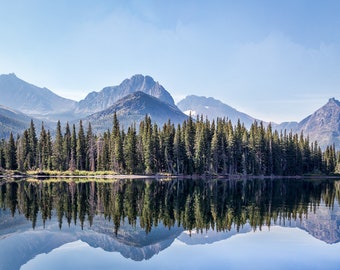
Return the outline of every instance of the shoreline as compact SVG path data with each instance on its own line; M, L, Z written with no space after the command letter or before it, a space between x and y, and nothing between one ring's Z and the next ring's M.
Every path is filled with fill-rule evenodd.
M115 179L119 180L128 179L154 179L158 180L175 179L191 179L195 180L200 179L242 180L259 179L283 179L281 178L290 179L340 179L340 175L306 175L284 176L268 175L270 176L262 175L243 175L238 174L232 175L212 175L208 174L202 175L185 175L165 174L159 173L147 175L137 174L131 174L99 173L88 173L77 172L73 174L69 172L61 173L53 173L43 172L35 173L31 172L31 173L7 172L5 171L0 174L0 179L26 179L31 178L39 180L46 180L54 178L60 179L67 178L71 178L78 179L82 178L105 179Z

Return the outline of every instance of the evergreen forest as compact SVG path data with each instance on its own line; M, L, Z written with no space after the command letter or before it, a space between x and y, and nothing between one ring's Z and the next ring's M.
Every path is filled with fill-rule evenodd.
M266 126L261 122L254 122L248 130L240 121L235 125L227 118L221 118L211 121L201 115L195 119L191 116L181 124L175 125L170 120L162 126L153 123L148 115L140 122L138 127L134 124L125 129L121 127L116 114L114 114L112 128L103 133L98 135L92 130L91 123L84 127L80 119L79 125L66 123L65 127L58 121L55 134L51 135L50 131L45 129L42 122L40 134L37 134L34 122L31 121L30 127L21 134L16 136L11 133L9 139L0 141L0 168L8 170L16 170L24 172L29 170L50 171L108 171L119 174L149 174L164 173L178 175L238 175L291 176L311 174L332 174L340 172L340 152L336 152L334 144L321 149L317 142L310 142L308 137L291 132L273 130L271 124Z

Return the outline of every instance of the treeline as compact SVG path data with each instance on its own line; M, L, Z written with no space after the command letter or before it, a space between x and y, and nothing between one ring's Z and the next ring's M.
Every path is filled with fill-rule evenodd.
M125 174L144 174L165 173L191 175L216 174L278 175L283 176L309 174L330 174L339 172L340 164L340 153L336 151L334 145L327 147L323 152L317 142L310 142L308 137L290 132L272 130L270 123L266 128L262 123L254 122L248 131L240 121L235 125L225 118L210 121L202 116L194 120L191 116L180 125L175 126L170 120L161 127L151 121L150 117L146 116L137 129L135 124L130 126L127 130L121 128L116 114L114 114L112 129L98 135L93 132L90 122L85 130L81 120L77 129L75 124L71 126L67 123L64 129L57 123L55 136L52 138L50 131L45 129L43 123L38 137L32 120L28 129L15 138L12 133L9 139L0 141L0 168L23 171L32 170L53 170L64 171L68 170L103 171L112 171Z

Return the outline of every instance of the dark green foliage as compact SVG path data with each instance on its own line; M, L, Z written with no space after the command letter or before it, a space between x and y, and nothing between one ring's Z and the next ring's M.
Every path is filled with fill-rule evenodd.
M201 175L205 174L220 175L275 175L286 176L308 174L331 174L340 172L340 152L337 153L334 145L328 146L323 153L317 142L309 143L309 138L284 130L283 132L273 131L270 124L266 127L261 123L254 122L248 131L240 121L234 126L228 119L217 119L211 122L201 116L194 121L191 116L181 125L175 127L170 120L160 128L147 115L139 124L138 133L135 124L129 127L126 134L121 128L117 116L114 115L112 129L97 136L93 133L90 122L85 135L81 120L77 134L75 125L72 126L72 133L68 124L66 124L64 136L59 121L54 140L42 124L39 140L36 138L34 124L15 140L12 135L9 140L0 142L0 168L15 169L23 171L36 168L43 170L73 170L102 171L111 170L117 173L140 174L168 173L190 175L194 174Z
M136 130L134 126L130 126L132 127L129 127L126 135L126 139L124 143L124 156L126 167L126 171L129 175L130 174L137 172L137 165L138 161L137 150L137 143Z
M66 125L64 137L63 144L63 168L68 170L71 159L71 149L72 151L71 145L71 141L72 141L70 128L68 122Z
M78 137L77 141L76 150L76 163L77 167L75 167L79 170L85 170L86 168L85 163L86 165L86 142L85 135L82 123L82 122L80 119L79 126Z
M10 137L9 140L6 145L5 150L6 169L13 170L17 169L16 150L15 142L12 133L10 133Z
M5 167L5 161L6 163L5 158L5 141L2 139L0 142L0 169L6 168Z
M322 204L331 209L340 198L340 187L338 182L330 180L319 181L300 179L254 179L241 181L223 180L206 181L186 179L176 179L169 181L148 180L146 181L132 180L109 182L99 182L93 181L72 183L60 180L55 182L44 181L38 182L18 181L10 181L2 185L0 189L0 203L1 209L7 209L13 214L23 214L27 220L31 221L33 228L40 214L44 224L56 213L60 229L66 219L69 226L73 219L74 223L79 222L81 227L88 221L91 227L94 215L102 215L114 224L113 230L117 234L120 225L127 221L134 227L138 224L148 233L155 226L162 224L169 228L177 226L182 227L186 230L204 231L213 228L217 231L228 231L232 229L238 230L248 223L254 230L266 226L288 222L298 222Z
M28 165L29 168L32 169L36 168L37 158L37 148L38 140L36 136L36 133L34 124L33 120L31 120L30 127L28 130L29 146L30 151Z
M96 165L96 152L95 137L92 132L91 122L90 124L89 122L88 131L87 129L86 144L87 148L86 153L86 170L93 171L95 171Z
M63 138L61 130L61 125L59 120L57 123L56 135L53 146L53 154L52 158L53 164L53 168L54 168L60 171L64 170L64 157L65 157L63 153Z

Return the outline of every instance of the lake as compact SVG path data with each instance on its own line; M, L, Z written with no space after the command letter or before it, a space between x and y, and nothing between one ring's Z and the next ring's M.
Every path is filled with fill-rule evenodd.
M146 179L110 180L72 179L30 180L0 181L0 269L64 269L259 269L340 269L340 181L329 179L308 179L196 180L184 179L164 180Z

